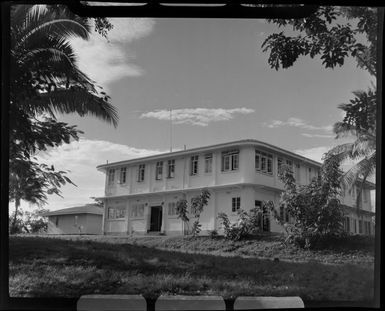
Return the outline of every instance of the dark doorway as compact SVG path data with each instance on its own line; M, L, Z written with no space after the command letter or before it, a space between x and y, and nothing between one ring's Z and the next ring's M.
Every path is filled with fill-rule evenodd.
M154 232L158 232L161 231L162 217L162 207L160 206L152 206L151 209L150 227L150 231Z

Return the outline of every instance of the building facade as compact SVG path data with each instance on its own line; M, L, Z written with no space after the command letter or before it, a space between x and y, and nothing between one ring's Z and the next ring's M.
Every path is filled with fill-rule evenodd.
M232 221L236 221L239 208L247 211L256 206L261 206L263 201L272 200L277 207L283 186L278 177L279 167L284 164L291 165L297 182L301 184L307 184L319 174L321 163L309 159L277 147L255 140L243 140L239 141L180 151L101 165L97 168L106 173L105 195L101 198L104 202L103 233L124 235L133 234L161 233L166 234L182 234L185 230L183 222L176 215L176 202L183 198L189 202L191 198L199 194L203 188L208 189L211 195L209 202L200 217L202 233L206 233L212 230L222 231L216 215L221 212L226 213ZM352 233L374 234L374 227L372 221L373 214L370 199L370 190L374 189L374 184L367 183L363 191L362 202L362 211L359 218L354 209L356 193L345 194L341 199L346 211L346 230ZM283 228L276 222L268 211L263 211L263 230L271 232L284 232ZM286 211L281 209L280 215L287 218Z
M87 204L85 205L62 209L45 213L42 216L48 217L48 223L47 234L102 234L103 209L97 205L91 204Z

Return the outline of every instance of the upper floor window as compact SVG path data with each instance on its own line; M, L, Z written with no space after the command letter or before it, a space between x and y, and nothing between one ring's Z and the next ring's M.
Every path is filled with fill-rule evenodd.
M168 160L168 170L167 177L170 178L174 178L175 176L175 160Z
M137 180L138 182L142 182L144 181L145 173L145 164L140 164L142 165L139 165L138 169L138 173Z
M157 180L161 180L163 175L163 163L162 161L158 161L156 164L156 170L155 179Z
M175 216L177 215L176 206L176 202L169 202L168 205L168 215L171 216Z
M115 176L115 169L110 169L108 172L108 184L113 184Z
M191 166L190 175L197 175L198 173L198 164L199 156L197 155L191 157Z
M211 154L206 154L205 157L205 167L204 172L207 173L211 173L212 171L212 163L213 155Z
M240 208L240 199L242 198L238 197L233 197L232 200L232 212L235 212L239 210Z
M227 171L238 170L239 166L239 150L234 150L230 151L224 152L222 154L222 171Z
M124 167L120 169L120 184L124 184L126 183L127 169L128 168Z
M272 154L270 154L256 150L255 153L255 166L256 170L264 173L272 175L273 173L273 158Z

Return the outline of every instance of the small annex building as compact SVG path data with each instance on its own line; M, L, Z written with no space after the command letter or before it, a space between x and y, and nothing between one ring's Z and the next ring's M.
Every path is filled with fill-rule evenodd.
M102 232L103 209L95 204L87 204L85 205L62 209L45 213L42 216L48 217L48 225L47 234L101 234Z

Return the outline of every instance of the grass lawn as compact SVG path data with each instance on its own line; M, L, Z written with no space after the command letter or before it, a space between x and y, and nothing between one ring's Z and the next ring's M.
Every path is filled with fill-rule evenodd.
M99 293L106 294L142 294L148 297L155 297L161 294L218 295L228 298L250 295L255 296L299 296L306 301L343 301L372 301L374 272L373 261L373 254L370 250L356 251L343 250L337 253L333 251L306 252L284 247L277 241L267 239L259 241L246 241L235 243L219 239L211 239L207 237L187 238L153 237L116 239L109 237L52 238L40 237L10 237L10 296L15 297L78 297L85 294Z

